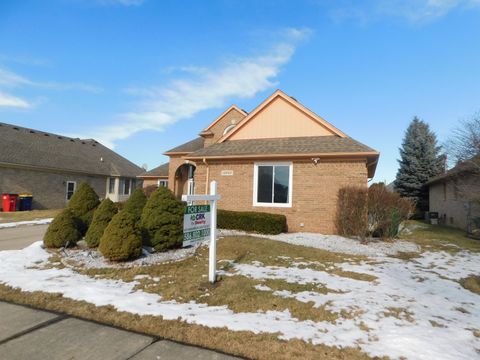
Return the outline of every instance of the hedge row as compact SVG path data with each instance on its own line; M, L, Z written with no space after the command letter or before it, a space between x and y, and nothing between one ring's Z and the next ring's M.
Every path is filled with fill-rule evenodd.
M283 215L257 212L242 212L222 210L218 210L217 215L217 222L218 228L224 229L243 230L241 231L254 232L264 234L279 234L287 231L287 224L286 217Z

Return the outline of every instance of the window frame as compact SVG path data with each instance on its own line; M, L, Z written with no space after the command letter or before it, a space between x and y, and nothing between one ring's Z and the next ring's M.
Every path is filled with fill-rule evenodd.
M109 196L111 194L115 194L116 186L116 178L114 177L109 177L108 182L108 192ZM113 182L113 191L111 191L111 190L112 180Z
M122 191L122 195L127 196L131 195L132 186L132 182L130 178L124 178L123 188ZM127 190L126 184L127 186L127 181L128 183L128 193L125 192L126 188Z
M76 190L77 184L77 182L75 181L66 181L66 191L65 198L67 202L70 200ZM69 184L74 184L73 189L72 195L69 199L68 194L69 193L68 188Z
M162 187L164 187L168 188L168 179L158 179L157 186L159 187L163 186ZM163 182L163 185L162 184Z
M253 207L270 207L291 208L293 200L293 162L254 162L253 187ZM289 166L289 180L288 199L288 203L277 203L273 202L273 197L274 187L272 187L272 203L260 202L257 201L258 197L258 166L273 166L271 167L280 166ZM273 175L273 183L275 180L275 175ZM273 174L275 174L275 170L273 170Z

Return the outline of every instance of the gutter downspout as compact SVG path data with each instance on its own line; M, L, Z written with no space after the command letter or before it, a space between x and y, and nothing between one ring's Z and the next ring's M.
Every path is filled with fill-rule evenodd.
M205 192L206 196L208 194L209 186L209 166L206 160L206 158L202 158L204 159L202 160L206 167L206 177L205 188Z

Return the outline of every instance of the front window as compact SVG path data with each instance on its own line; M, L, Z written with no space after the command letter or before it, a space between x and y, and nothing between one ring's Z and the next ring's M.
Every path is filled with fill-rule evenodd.
M168 187L168 180L158 180L158 186L161 187Z
M271 164L255 164L254 175L254 206L267 206L290 207L291 205L292 183L292 163L273 163Z
M120 195L128 195L130 194L131 180L129 179L120 179L120 184L119 191Z
M72 181L67 181L66 186L66 199L69 200L70 200L74 193L76 188L76 182Z
M115 193L115 178L109 178L109 194L111 194Z

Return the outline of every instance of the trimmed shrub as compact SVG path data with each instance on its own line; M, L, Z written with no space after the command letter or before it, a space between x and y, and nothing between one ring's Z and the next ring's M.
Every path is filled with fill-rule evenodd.
M93 213L95 209L100 203L98 196L90 185L86 183L82 183L74 193L69 202L67 207L71 210L74 216L78 221L78 229L83 237L86 233L88 228L92 221L93 217Z
M113 217L111 221L106 228L100 240L99 250L103 255L106 258L113 261L124 261L137 258L142 254L142 242L141 235L136 225L135 216L128 212L122 211Z
M48 248L58 248L77 245L75 244L81 239L81 235L77 228L77 223L74 216L70 209L66 208L57 215L49 226L44 236L44 245Z
M279 234L287 230L287 226L286 217L283 215L258 212L244 212L221 210L217 210L217 224L220 229L231 229L264 234Z
M98 246L101 238L107 226L118 211L117 206L109 199L105 199L99 205L94 212L92 222L85 236L85 240L88 246L92 248Z
M372 184L369 188L345 187L339 190L336 218L336 223L337 231L340 235L349 237L356 236L362 239L368 236L387 238L392 238L396 236L401 222L411 217L415 208L414 204L409 198L401 198L399 194L388 190L382 182L378 184Z
M399 226L402 221L406 220L412 215L415 210L415 207L413 202L407 198L401 198L398 193L389 191L383 183L377 183L370 186L368 190L368 207L369 229L370 234L375 237L388 238L394 238L398 233Z
M367 188L362 188L350 186L339 189L335 224L339 235L350 237L355 236L359 237L363 240L366 236L368 223L367 219Z
M174 194L168 189L164 187L159 187L149 198L142 212L141 221L142 235L145 244L154 247L156 251L163 251L181 246L183 241L183 219L185 208L184 204L175 198Z
M146 206L147 198L142 189L137 188L131 195L124 205L122 211L127 211L131 213L135 218L137 222L140 221L143 209Z
M145 187L144 186L143 190L146 196L149 197L153 194L153 192L159 187L156 185L149 185Z

